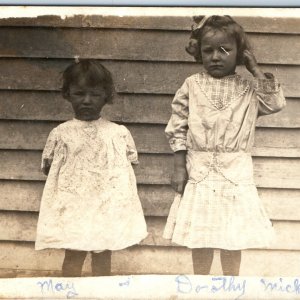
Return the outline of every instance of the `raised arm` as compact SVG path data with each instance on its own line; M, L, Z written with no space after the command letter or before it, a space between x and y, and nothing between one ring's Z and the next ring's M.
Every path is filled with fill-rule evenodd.
M277 81L271 73L265 73L266 79L256 79L254 83L255 84L254 88L259 101L258 114L259 116L272 114L278 112L284 108L286 104L286 101L279 83Z
M286 104L285 98L281 89L280 85L271 73L263 73L259 67L253 54L249 50L245 50L244 55L245 65L248 70L254 77L254 88L258 98L259 103L258 112L258 116L265 115L275 113L281 110Z

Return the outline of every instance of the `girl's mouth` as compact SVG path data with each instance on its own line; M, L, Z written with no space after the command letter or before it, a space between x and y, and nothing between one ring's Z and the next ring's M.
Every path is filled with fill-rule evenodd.
M220 65L212 65L211 64L210 69L220 69L224 66Z
M90 112L94 109L91 107L81 107L80 110L80 112Z

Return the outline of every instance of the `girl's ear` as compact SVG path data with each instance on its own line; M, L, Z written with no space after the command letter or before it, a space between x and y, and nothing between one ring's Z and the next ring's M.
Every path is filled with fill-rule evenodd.
M63 91L62 94L63 98L67 100L68 101L70 101L70 96L69 91Z
M113 104L113 101L114 93L109 94L107 97L106 95L105 102L107 104Z

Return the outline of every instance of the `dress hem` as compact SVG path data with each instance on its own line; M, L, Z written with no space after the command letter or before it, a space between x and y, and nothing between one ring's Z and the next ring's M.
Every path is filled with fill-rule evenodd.
M205 244L194 246L186 244L182 244L174 241L175 240L164 238L165 239L177 245L178 246L185 247L191 249L209 248L227 250L238 250L257 249L269 249L271 242L266 242L259 244L258 243L254 245L255 244L250 245L238 246L235 247L218 244L212 245L213 244L209 245Z
M35 245L35 249L36 251L48 249L65 249L74 250L91 252L96 251L103 251L107 250L114 251L123 250L129 247L140 244L140 242L144 240L148 235L150 233L146 232L141 238L139 238L134 242L132 242L126 245L127 246L117 247L110 247L102 249L93 249L89 248L73 247L70 243L69 247L68 245L60 245L56 244L48 245L43 246L44 243L38 243L40 244L39 246Z

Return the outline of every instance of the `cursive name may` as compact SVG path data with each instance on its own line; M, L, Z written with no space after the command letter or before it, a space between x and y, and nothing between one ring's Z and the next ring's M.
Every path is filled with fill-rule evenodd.
M52 278L48 280L36 282L38 286L39 284L41 291L42 294L46 293L50 293L54 294L59 293L66 293L66 298L70 299L75 297L79 295L78 294L75 289L74 284L75 283L70 282L64 283L66 282L53 282Z

